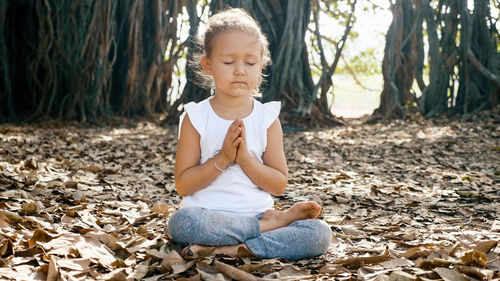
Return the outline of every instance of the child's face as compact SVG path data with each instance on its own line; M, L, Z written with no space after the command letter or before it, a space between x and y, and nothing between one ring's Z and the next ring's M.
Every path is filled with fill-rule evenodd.
M202 58L202 65L206 73L214 78L216 90L216 94L235 96L247 95L259 85L262 68L262 48L261 44L255 36L245 32L237 31L227 31L219 34L214 39L211 53L209 58Z

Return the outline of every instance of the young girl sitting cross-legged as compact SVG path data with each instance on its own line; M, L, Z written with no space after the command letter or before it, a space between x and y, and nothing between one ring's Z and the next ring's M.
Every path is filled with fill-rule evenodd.
M185 247L181 253L186 256L206 247L215 247L215 254L236 255L237 249L242 246L251 252L264 258L278 257L293 260L317 256L326 252L331 242L331 230L325 222L316 219L322 208L315 202L299 202L286 211L273 210L273 200L270 194L279 195L285 191L288 175L283 146L283 133L278 117L281 105L278 101L263 104L252 97L252 93L257 91L261 81L263 68L270 63L268 43L258 24L248 13L240 9L229 9L211 16L208 21L208 25L202 39L204 52L200 57L202 72L211 79L216 92L213 96L198 103L188 103L180 120L179 139L175 167L175 183L177 191L183 198L179 209L171 216L168 225L172 239Z

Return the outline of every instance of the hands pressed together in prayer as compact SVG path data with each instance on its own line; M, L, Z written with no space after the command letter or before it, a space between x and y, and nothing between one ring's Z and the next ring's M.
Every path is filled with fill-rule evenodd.
M244 122L240 119L236 119L229 127L224 140L222 148L219 154L220 155L223 167L225 168L229 165L234 162L241 165L247 161L251 157L248 151L246 143Z

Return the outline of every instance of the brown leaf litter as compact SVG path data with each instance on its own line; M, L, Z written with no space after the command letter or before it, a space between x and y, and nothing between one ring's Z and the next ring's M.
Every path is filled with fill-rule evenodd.
M290 175L288 190L274 201L279 207L286 208L299 201L313 200L325 207L321 216L332 228L333 240L328 252L320 257L292 262L280 259L263 259L240 251L237 258L215 255L210 250L185 260L179 254L181 248L169 239L167 225L168 218L176 209L180 200L173 184L173 169L177 139L175 127L162 127L146 122L129 123L118 127L76 127L70 124L60 127L47 127L0 125L0 279L13 280L336 280L500 280L500 222L499 218L500 206L500 116L498 108L472 117L467 122L447 119L398 121L373 125L352 124L348 126L305 132L285 133L285 151L288 158Z

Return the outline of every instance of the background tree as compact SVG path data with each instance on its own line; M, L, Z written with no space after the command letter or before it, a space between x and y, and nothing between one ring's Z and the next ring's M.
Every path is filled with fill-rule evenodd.
M400 0L396 0L396 2L391 4L391 9L393 16L392 22L386 35L386 43L382 65L382 69L384 82L380 105L375 111L370 121L372 122L381 119L404 118L408 108L413 106L415 99L415 94L411 92L412 85L417 73L417 67L420 53L422 33L420 28L422 25L422 21L420 7L417 2Z
M173 0L159 0L141 1L129 0L119 1L93 0L76 2L51 0L41 1L21 1L0 1L0 23L0 53L2 77L0 99L0 117L4 120L38 120L49 117L65 120L78 120L83 121L113 114L150 116L154 113L165 111L170 107L164 94L171 86L173 67L182 52L184 43L178 41L177 18L182 9L181 2ZM166 51L170 56L171 60L164 61Z
M193 54L201 53L201 50L197 50L198 45L194 41L198 33L201 21L201 18L206 9L207 3L203 1L201 12L199 15L197 1L193 0L188 0L188 4L186 7L189 18L189 36L187 40L187 58L185 67L186 79L186 83L183 89L181 97L174 101L168 116L168 121L174 123L178 120L181 112L178 109L180 105L193 101L198 102L206 98L210 95L210 90L204 88L197 83L195 72L191 64L193 61ZM216 0L211 3L217 2Z
M263 101L276 100L281 100L289 121L295 123L300 121L311 122L312 118L311 113L312 106L316 98L313 91L314 85L307 55L307 47L305 43L305 35L309 23L311 12L311 1L305 1L295 0L289 1L283 0L273 2L261 7L255 17L264 25L264 30L270 42L270 46L272 63L269 70L269 77L267 83L264 83L263 90Z
M322 60L325 65L321 80L316 84L313 82L305 37L311 19L312 5L315 5L314 19L316 23L316 41L321 47L321 36L318 26L320 5L318 1L237 1L212 1L210 7L210 15L228 7L240 7L250 12L259 22L270 43L270 48L272 59L272 65L265 71L268 77L262 86L263 94L262 98L264 102L271 100L279 100L283 102L284 110L284 119L290 123L303 123L309 125L315 123L338 124L334 119L328 105L327 95L332 85L331 77L335 71L341 53L353 24L353 15L356 1L348 1L351 11L346 18L346 29L344 35L337 45L336 56L331 65L327 65L323 48L319 48ZM324 5L328 7L337 5L337 1L325 1ZM321 94L317 93L321 87Z
M388 31L383 65L384 81L384 89L381 96L381 104L372 117L372 121L379 119L404 118L406 114L418 101L422 114L427 118L448 114L467 114L491 108L498 104L500 89L499 65L500 57L498 50L499 38L495 20L491 17L490 2L486 0L474 0L474 7L472 11L467 8L467 0L443 0L434 2L434 9L430 0L421 0L414 2L396 0L392 5L393 21ZM423 60L423 44L422 19L425 19L428 44L429 85L426 85L422 78ZM420 100L409 94L415 78L422 92L422 96Z
M128 116L137 114L152 117L155 113L162 112L169 109L170 105L164 95L172 85L173 67L185 43L178 42L177 17L182 11L181 1L132 1L120 1L120 15L124 16L117 19L117 24L124 28L117 35L120 40L118 47L122 55L117 62L115 81L117 88L114 94L116 105L121 105L115 109L122 114ZM170 60L164 60L167 52Z
M333 85L333 76L355 23L356 0L335 1L327 0L254 0L250 1L236 0L199 1L156 0L140 1L134 0L112 1L101 0L73 1L48 0L40 1L16 0L2 0L0 4L0 122L13 121L32 121L50 118L85 121L115 115L157 118L158 114L167 115L169 120L176 120L182 109L180 104L205 98L211 93L193 83L195 78L188 64L184 70L178 63L184 59L189 59L195 48L192 40L204 18L228 6L245 8L258 20L269 40L273 64L266 69L267 81L262 85L263 101L282 100L284 120L292 124L315 125L320 123L335 124L329 106ZM467 114L491 108L499 103L500 67L498 20L491 12L491 7L499 8L499 1L473 0L473 7L467 7L468 0L418 0L414 1L390 0L393 20L386 36L385 55L382 64L384 83L380 105L371 120L403 118L411 111L421 111L427 118L448 114ZM343 35L335 40L324 36L319 28L320 16L331 16L344 27ZM305 40L307 31L314 33L310 50ZM188 78L184 84L173 85L173 79L180 76ZM423 95L419 98L412 88L415 81ZM424 38L428 39L427 63L425 61ZM182 30L188 30L189 36L184 40ZM313 79L313 72L319 76L316 84ZM429 81L423 74L429 68ZM185 12L189 20L182 19Z
M30 88L30 83L26 82L28 75L28 67L31 62L31 57L34 51L33 47L37 44L37 23L35 2L31 1L0 1L0 92L0 121L19 121L21 113L34 112L36 108L36 95Z
M422 97L422 113L427 117L436 116L447 111L448 105L448 97L454 97L455 75L454 76L455 66L458 61L457 37L459 30L458 26L459 4L461 0L457 1L440 1L437 9L431 9L430 4L428 0L423 0L421 3L425 13L429 43L429 52L430 84L424 89ZM442 35L439 38L438 34Z
M311 10L311 2L299 0L257 0L251 1L230 0L226 1L212 1L210 7L210 15L228 7L242 8L248 11L260 24L269 41L272 63L266 71L267 78L262 85L262 100L265 102L273 100L279 100L283 102L284 111L287 115L285 119L295 123L303 121L309 122L312 120L311 109L315 99L313 91L314 85L310 71L305 40L305 35L310 18Z
M470 16L465 0L460 3L459 11L461 20L460 49L459 74L458 83L459 85L454 109L454 113L465 114L472 113L491 108L499 102L500 94L500 56L497 50L499 43L498 31L493 23L489 6L490 1L486 0L476 0L474 3L474 10Z
M316 108L318 109L320 114L316 114L319 116L331 117L331 113L328 99L328 95L333 84L332 77L334 74L342 54L343 49L346 44L347 40L355 21L354 14L357 0L348 0L346 4L350 7L350 12L341 14L345 17L345 29L343 35L339 41L334 43L336 50L334 58L331 66L327 62L325 52L322 42L323 37L321 34L319 26L321 5L319 0L313 0L313 16L315 29L314 30L317 48L320 58L322 71L319 80L313 88L313 96L318 97L315 101ZM338 9L339 1L325 1L326 13L335 13Z

